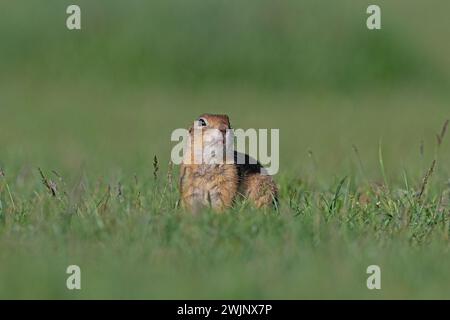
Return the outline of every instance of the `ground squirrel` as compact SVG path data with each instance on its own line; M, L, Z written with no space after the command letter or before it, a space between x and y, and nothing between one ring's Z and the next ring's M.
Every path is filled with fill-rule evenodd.
M258 162L247 155L234 151L234 141L228 115L202 114L189 129L189 145L180 168L180 182L181 204L185 209L196 212L205 207L210 207L217 211L222 211L232 206L234 201L240 196L247 199L258 208L277 205L278 189L271 176L262 173L263 167ZM200 162L194 160L195 154L200 154ZM233 147L230 154L226 150L229 146ZM227 160L226 154L232 156Z

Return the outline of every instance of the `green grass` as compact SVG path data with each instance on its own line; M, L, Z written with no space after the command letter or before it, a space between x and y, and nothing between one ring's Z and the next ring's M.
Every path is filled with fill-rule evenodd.
M446 40L449 27L447 2L379 1L383 11L383 31L372 33L365 30L365 2L301 1L180 1L110 1L108 6L99 1L81 1L84 29L79 33L68 32L64 26L66 2L52 1L38 8L20 0L0 3L0 166L5 172L0 178L0 298L285 298L289 299L312 298L450 298L449 212L450 198L450 137L436 138L449 114L450 46ZM223 214L206 211L194 217L176 207L178 167L169 170L170 134L175 128L186 127L202 112L228 113L234 128L280 128L280 173L274 177L280 188L280 211L256 210L242 203ZM82 291L66 290L66 268L73 263L82 267ZM382 291L366 289L366 268L375 263L382 270ZM38 168L56 187L55 197L43 182ZM153 156L158 157L158 170L154 178Z
M266 119L255 120L250 112L230 112L230 116L240 124L258 127L265 124L287 122L281 127L282 161L280 173L275 177L281 189L280 211L259 211L241 204L222 215L208 211L194 217L176 208L178 196L176 166L168 176L169 133L163 127L176 127L170 115L178 100L189 104L185 122L198 112L191 110L204 107L221 92L205 95L174 97L157 91L148 97L162 104L158 117L154 118L155 109L135 108L132 116L105 100L109 122L102 121L95 127L78 130L78 122L73 119L54 124L55 138L38 124L55 111L39 108L42 118L27 119L23 127L6 123L2 128L17 133L7 139L3 162L6 177L0 179L0 246L1 268L0 295L4 298L357 298L448 298L449 230L448 144L445 138L438 149L435 136L440 130L446 107L434 105L435 116L422 118L420 109L408 109L407 125L389 108L359 110L343 105L332 119L322 116L329 110L319 98L314 104L323 108L296 110L297 100L294 94L291 98L236 93L238 100L261 107L277 102L292 106L289 115L281 115L267 107ZM82 269L82 291L73 293L65 288L65 267L77 263ZM369 291L365 286L367 265L378 264L382 269L382 291ZM435 156L438 163L420 199L416 196ZM42 182L38 167L57 185L55 198ZM98 104L98 116L91 111L77 115L101 120L102 106ZM154 123L166 119L160 133L151 134ZM156 181L152 163L154 154L158 156L159 163ZM289 122L306 116L304 128ZM348 125L346 119L352 116L360 120L360 124ZM122 125L128 128L125 138L115 131ZM370 121L372 117L395 118L381 123ZM420 143L423 139L424 155L420 154ZM384 139L379 146L380 130ZM388 184L384 185L383 170ZM135 95L134 100L146 99ZM299 131L300 140L293 134Z

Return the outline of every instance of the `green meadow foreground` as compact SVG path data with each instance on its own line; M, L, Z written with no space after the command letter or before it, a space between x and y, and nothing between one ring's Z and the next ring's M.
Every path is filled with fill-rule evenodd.
M222 99L212 111L223 110L236 120L235 127L280 127L281 167L276 179L281 189L280 211L258 211L241 203L225 214L205 212L195 217L176 208L178 198L177 167L169 166L170 129L189 121L198 109L206 110L212 98L223 94L184 94L174 98L170 92L159 91L133 96L135 108L133 113L123 111L106 98L97 109L98 114L79 107L77 115L86 115L85 119L74 119L75 113L63 118L56 95L52 103L37 99L42 117L58 115L60 122L51 124L56 137L32 124L40 119L21 118L26 123L2 124L3 132L12 131L18 133L1 141L8 147L2 150L4 174L0 179L0 298L379 298L450 298L449 209L450 198L448 155L449 145L442 128L446 112L445 103L438 100L428 108L429 117L423 118L420 97L406 101L387 94L387 98L355 97L352 102L338 97L305 99L295 95L256 95L229 90L234 98ZM66 287L66 267L73 264L80 265L82 273L82 291L69 291ZM368 290L366 268L374 263L382 269L382 290ZM262 120L249 111L239 111L225 106L238 104L237 100L246 105L257 105L265 116ZM171 106L182 105L189 106L177 120L171 121ZM289 118L268 106L276 102L289 110ZM82 98L98 101L91 91L80 90ZM92 127L78 128L89 119L94 122ZM338 112L326 106L330 101L339 106ZM374 109L368 105L382 102L384 108ZM159 108L144 108L147 103L155 103ZM107 113L108 121L99 120ZM410 106L404 110L397 104Z
M371 1L259 0L185 0L121 1L77 0L82 10L82 30L70 32L65 26L67 1L49 0L38 6L21 0L0 2L0 298L54 298L61 299L112 298L116 299L213 298L353 298L370 299L393 298L450 298L450 137L443 123L450 118L449 1L377 0L382 10L382 30L367 31L366 10ZM197 116L205 112L229 114L233 128L280 129L280 169L275 179L281 190L279 211L259 211L240 203L223 215L207 211L194 217L178 208L178 167L169 165L172 130L188 127ZM81 291L66 289L67 266L78 265L81 269ZM366 268L373 264L381 267L381 290L368 290Z

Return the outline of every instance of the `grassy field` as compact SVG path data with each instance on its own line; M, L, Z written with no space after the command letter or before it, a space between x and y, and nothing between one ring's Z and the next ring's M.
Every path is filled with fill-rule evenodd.
M335 298L382 299L450 298L450 136L446 136L445 121L450 118L450 58L448 5L447 1L377 1L382 8L383 30L370 33L365 26L367 1L322 1L203 1L199 0L141 1L76 1L82 8L82 31L68 31L65 27L67 1L48 0L42 6L30 6L25 0L0 3L0 215L0 298L79 299L83 298L144 299L184 298L258 298L271 299ZM280 172L274 177L280 188L280 211L257 210L240 203L223 215L206 211L195 217L176 207L178 196L178 167L169 165L170 134L175 128L186 127L202 112L227 113L235 128L280 128ZM69 291L66 287L66 267L73 264L81 266L82 291ZM375 264L382 268L382 290L366 289L366 267Z

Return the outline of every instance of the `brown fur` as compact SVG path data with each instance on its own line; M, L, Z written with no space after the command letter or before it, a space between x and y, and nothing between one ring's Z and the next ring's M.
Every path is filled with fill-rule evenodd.
M263 167L258 163L254 164L249 164L249 156L245 155L245 164L236 164L238 153L235 151L233 164L190 164L182 163L180 171L180 185L181 203L184 208L191 211L196 212L205 207L210 207L217 211L222 211L232 206L234 201L240 196L246 198L258 208L274 205L277 203L277 195L278 191L276 185L270 176L261 174L259 170ZM206 119L208 123L206 128L213 128L218 129L223 132L231 127L228 116L221 115L204 114L198 118ZM192 152L195 146L192 146Z

